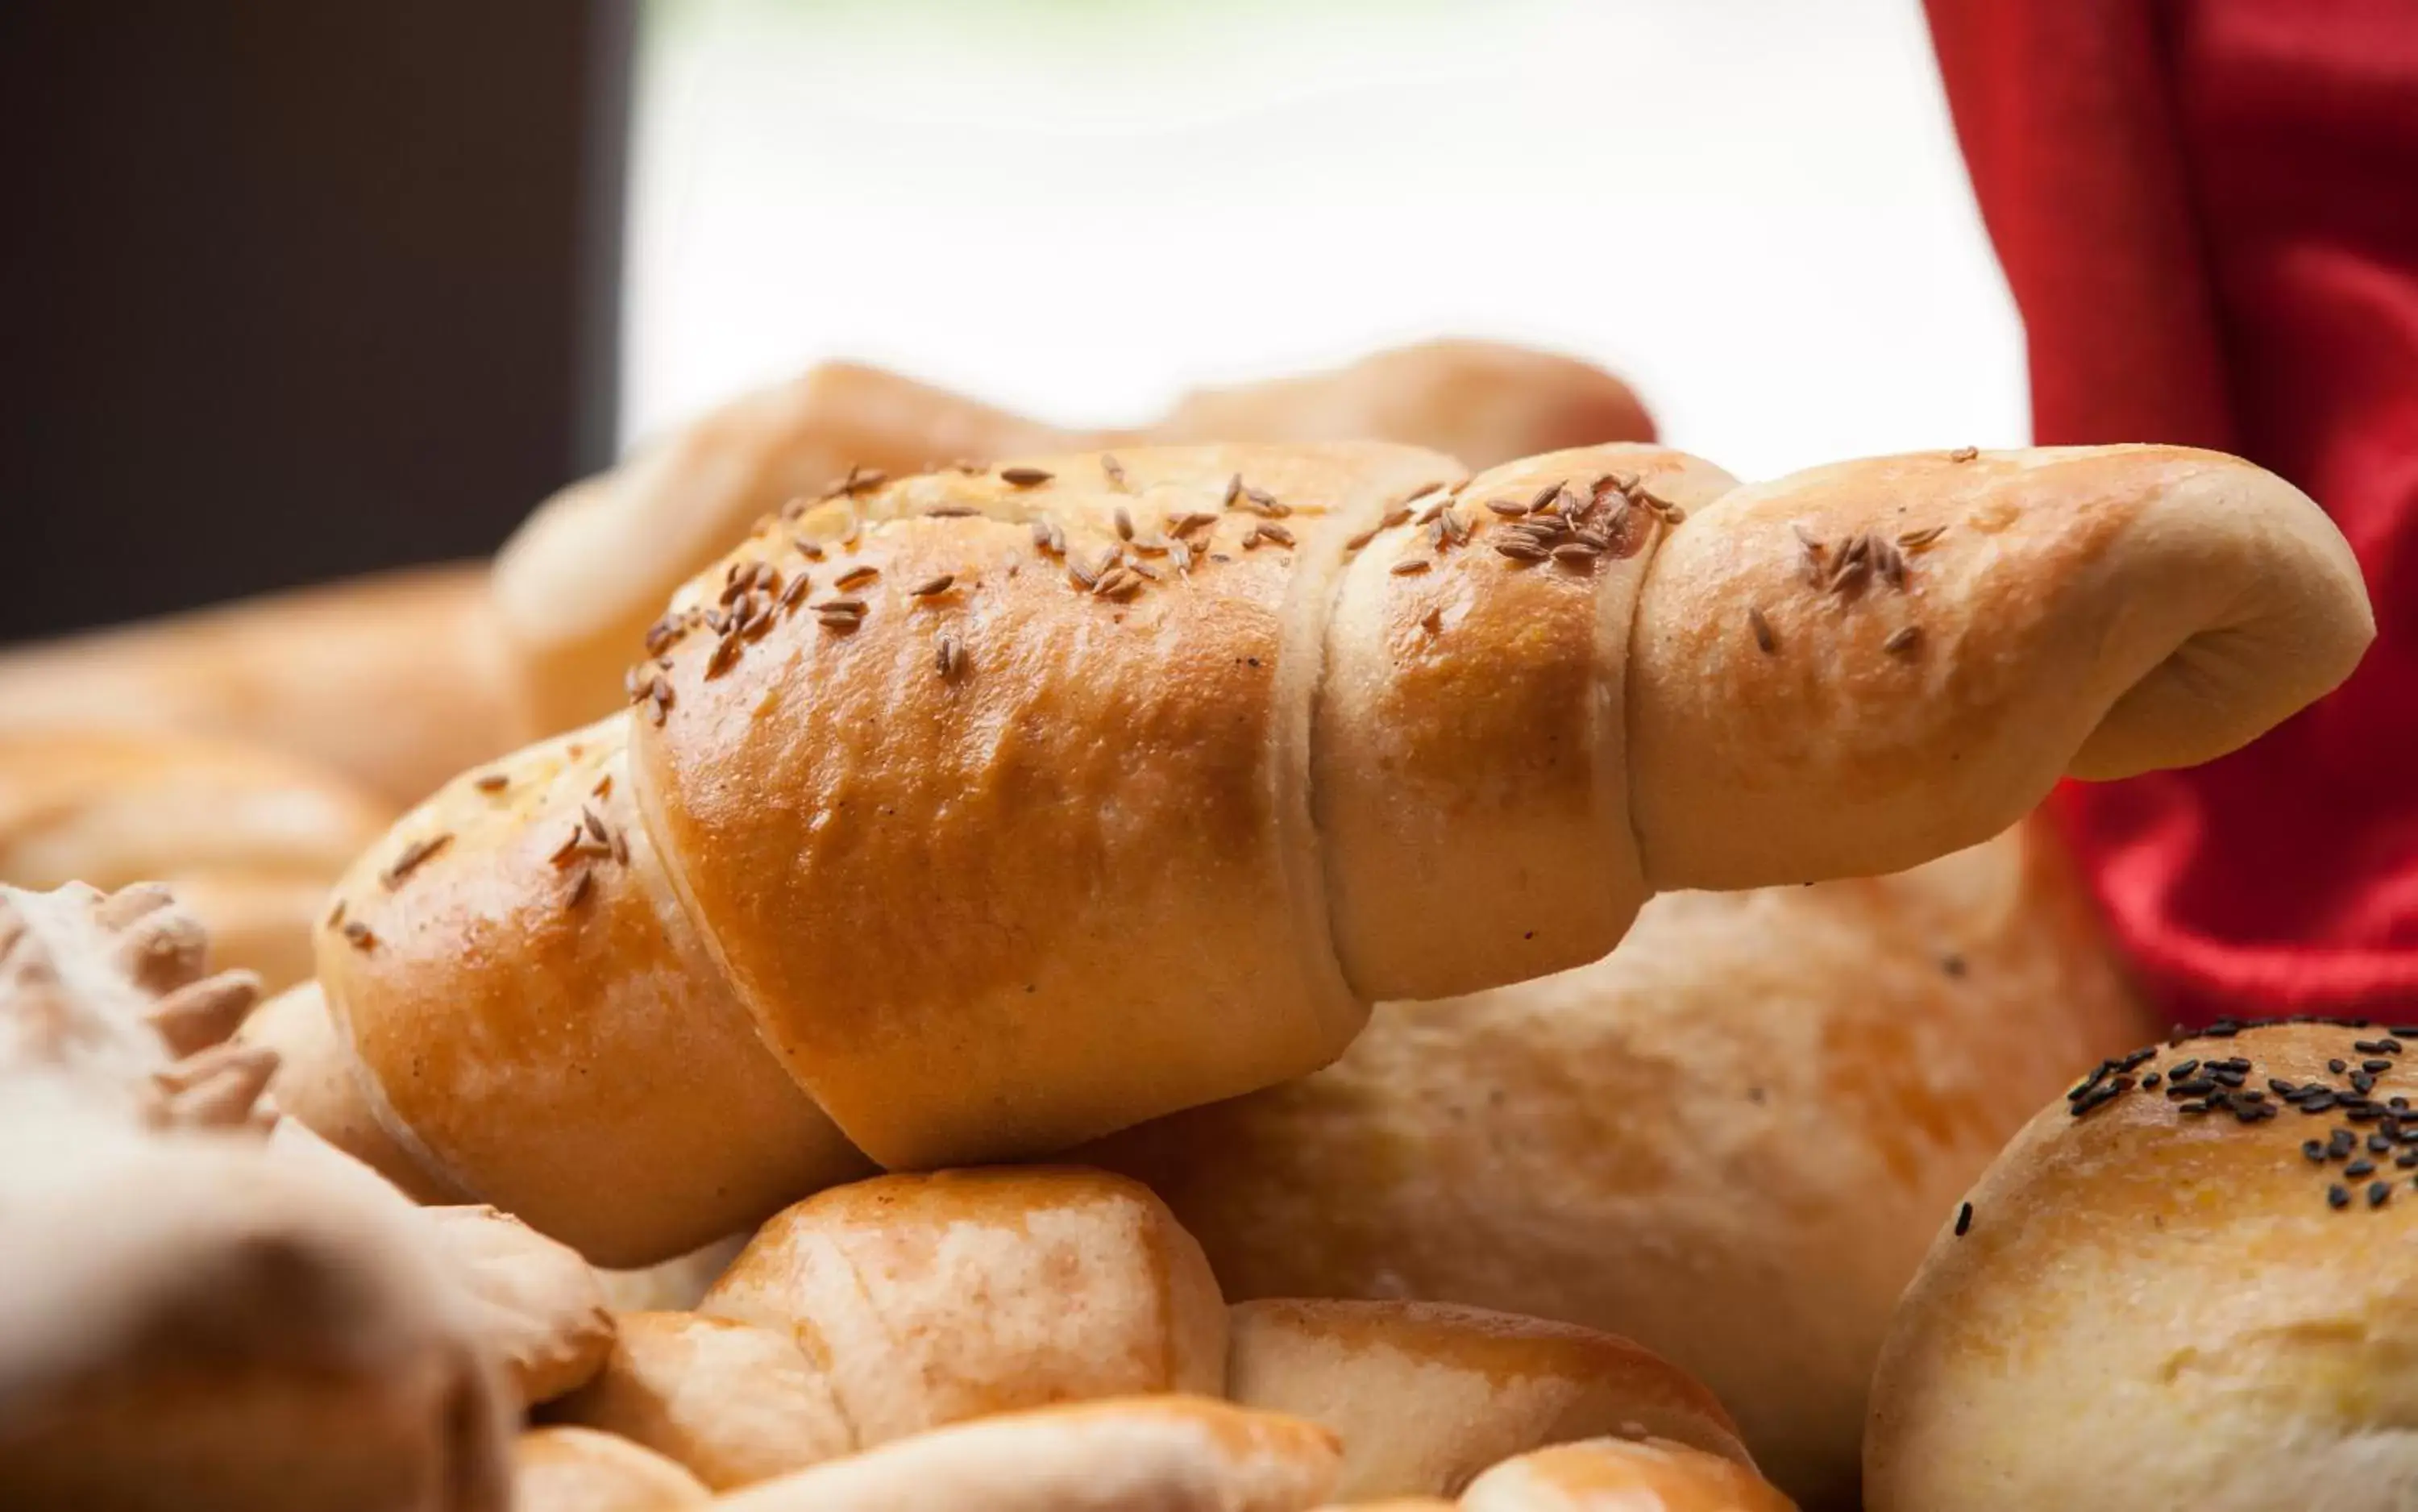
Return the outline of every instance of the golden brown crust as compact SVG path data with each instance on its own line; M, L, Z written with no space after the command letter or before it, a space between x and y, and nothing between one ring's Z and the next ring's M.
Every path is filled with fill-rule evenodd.
M1630 664L1631 801L1649 879L1659 888L1750 886L1893 870L1978 841L2017 820L2067 771L2098 780L2206 760L2243 743L2346 678L2375 632L2355 559L2327 517L2288 483L2233 457L2179 447L2099 447L1967 454L1929 452L1841 464L1729 492L1658 552L1641 603ZM1774 649L1762 650L1749 614L1761 615Z
M1224 1304L1198 1245L1147 1189L1126 1179L1072 1168L1005 1168L874 1179L821 1193L770 1220L707 1296L701 1311L786 1332L829 1377L835 1400L861 1445L869 1446L941 1424L1058 1401L1153 1391L1216 1392L1223 1382L1227 1321ZM1080 1308L1081 1328L1066 1327L1068 1307Z
M516 1512L650 1512L705 1504L712 1499L707 1489L671 1460L616 1435L575 1427L549 1427L526 1431L514 1442L513 1504Z
M237 1040L275 1052L279 1060L267 1094L280 1114L368 1168L419 1203L458 1203L467 1196L424 1167L411 1151L388 1132L358 1079L358 1065L350 1050L339 1041L319 984L306 981L263 1003L245 1019ZM310 923L315 924L326 904L324 895Z
M1666 1442L1604 1438L1545 1448L1502 1463L1477 1479L1459 1504L1465 1512L1795 1512L1795 1504L1748 1468L1735 1461Z
M81 881L107 890L143 881L166 881L210 931L214 956L222 966L253 970L274 990L310 975L310 927L330 881L394 817L390 806L310 761L274 749L163 729L84 727L0 729L0 879L37 890Z
M13 650L0 658L0 725L10 729L113 727L185 732L274 748L348 777L388 802L414 802L449 775L510 745L522 726L509 692L482 565L462 564L404 571L260 598Z
M589 721L608 711L632 648L676 586L730 548L756 519L858 470L900 476L960 458L987 464L1012 456L1092 449L1232 443L1297 444L1375 439L1433 449L1481 466L1570 446L1652 438L1652 423L1624 383L1582 361L1491 343L1435 342L1376 354L1341 369L1188 394L1157 424L1131 432L1082 435L1056 429L880 369L837 361L728 403L663 438L607 474L577 483L541 506L498 557L495 582L499 617L519 664L519 681L541 735Z
M1864 1467L1875 1512L1991 1512L2087 1499L2117 1476L2143 1506L2390 1508L2402 1504L2418 1475L2406 1409L2418 1385L2418 1273L2412 1266L2418 1119L2401 1120L2418 1095L2418 1034L2318 1024L2275 1024L2170 1042L2101 1068L2041 1111L1945 1219L1892 1323L1875 1382Z
M498 556L495 576L497 612L515 652L521 689L540 735L591 721L608 711L633 648L675 586L728 550L755 519L857 468L901 474L967 456L984 459L1072 444L1073 436L878 367L836 361L727 404L647 447L613 471L574 485L542 505Z
M1812 1505L1852 1505L1864 1389L1895 1299L1962 1189L2073 1066L2120 1050L2155 1028L2127 999L2069 868L2044 828L2030 828L1901 876L1732 895L1678 893L1651 901L1622 948L1603 962L1533 984L1431 1004L1380 1004L1367 1031L1335 1065L1301 1081L1150 1124L1078 1153L1151 1183L1202 1243L1230 1296L1430 1297L1565 1320L1634 1338L1706 1381L1737 1415L1764 1470Z
M1510 463L1426 499L1352 557L1336 598L1320 702L1315 789L1339 948L1350 981L1367 997L1434 998L1583 964L1611 950L1646 895L1630 824L1622 671L1636 595L1665 525L1651 500L1693 509L1735 484L1726 473L1685 453L1641 446L1602 446Z
M787 1332L687 1312L619 1313L611 1353L593 1380L548 1408L546 1419L615 1432L680 1462L715 1491L731 1489L854 1452L860 1445L839 1409L826 1372L804 1355Z
M864 1166L764 1051L663 881L653 845L632 807L620 720L533 747L455 780L354 864L318 932L320 979L378 1120L443 1181L514 1213L603 1264L635 1264L669 1258L757 1220L790 1194L852 1176Z
M1608 1433L1671 1440L1752 1466L1734 1423L1712 1394L1681 1370L1629 1341L1575 1325L1433 1303L1272 1300L1239 1304L1233 1310L1228 1394L1243 1405L1301 1416L1335 1430L1346 1453L1334 1494L1349 1501L1412 1493L1455 1495L1487 1466L1540 1445Z
M1311 1424L1199 1397L1162 1395L1079 1403L1002 1414L937 1429L750 1488L718 1503L733 1512L956 1512L971 1505L996 1512L1293 1512L1321 1501L1334 1475L1339 1449L1331 1432Z
M1334 970L1309 826L1305 766L1323 611L1308 566L1413 489L1456 476L1449 461L1404 448L1212 449L1120 453L1121 483L1092 455L906 480L799 523L833 542L809 560L783 521L683 592L717 616L724 585L765 560L781 579L736 599L749 630L674 632L666 721L638 720L633 756L650 825L765 1036L856 1144L893 1168L1046 1152L1166 1107L1226 1095L1320 1064L1348 1041L1363 1012ZM834 626L816 607L837 601L866 606ZM1312 638L1284 650L1293 612Z

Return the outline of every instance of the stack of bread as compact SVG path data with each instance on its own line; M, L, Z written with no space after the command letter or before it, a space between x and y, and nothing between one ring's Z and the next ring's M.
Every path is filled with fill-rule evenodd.
M1750 484L1665 447L1616 379L1537 355L1449 344L1184 405L1152 435L1070 436L867 369L837 368L742 402L544 506L495 566L290 600L23 654L0 676L0 877L55 893L1 893L0 1108L22 1109L0 1191L0 1502L192 1507L1293 1508L1995 1508L2069 1503L2126 1474L2114 1448L2201 1399L2279 1466L2258 1486L2218 1486L2211 1449L2133 1457L2132 1504L2256 1506L2290 1474L2351 1508L2418 1493L2397 1454L2390 1264L2294 1303L2287 1255L2240 1249L2241 1317L2078 1305L2273 1217L2194 1193L2272 1139L2231 1061L2203 1099L2244 1133L2179 1139L2133 1046L2151 1038L2033 806L2053 784L2207 760L2249 741L2347 676L2372 631L2350 554L2305 496L2234 458L2164 447L1909 453ZM2084 1368L2104 1373L2105 1411L2045 1405ZM245 974L203 975L203 920Z

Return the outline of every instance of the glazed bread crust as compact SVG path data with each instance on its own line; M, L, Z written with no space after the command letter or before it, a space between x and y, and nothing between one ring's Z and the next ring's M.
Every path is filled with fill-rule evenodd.
M1532 1448L1609 1433L1675 1441L1752 1468L1733 1422L1712 1394L1684 1372L1625 1339L1572 1325L1441 1303L1267 1300L1234 1306L1229 1358L1229 1395L1240 1404L1304 1418L1334 1429L1345 1450L1333 1495L1349 1502L1414 1494L1458 1495L1485 1468Z
M2101 1500L2111 1484L2143 1512L2186 1507L2231 1512L2290 1506L2319 1512L2378 1512L2408 1506L2418 1481L2418 1268L2412 1265L2418 1121L2402 1122L2418 1091L2418 1035L2327 1024L2282 1023L2185 1038L2102 1068L2042 1111L1967 1193L1969 1218L1949 1212L1893 1321L1875 1378L1864 1457L1869 1504L1876 1512L2003 1512Z
M961 458L982 463L1043 452L1217 443L1297 444L1370 439L1434 449L1481 466L1567 447L1653 437L1653 424L1626 384L1586 362L1488 342L1436 341L1376 354L1339 369L1189 393L1156 423L1132 431L1081 433L1061 430L876 367L834 361L722 405L643 449L614 470L574 485L539 507L497 558L494 584L497 610L534 737L586 724L612 710L632 648L679 584L728 550L757 519L858 470L903 476Z
M1678 453L1617 446L1562 453L1501 477L1555 483L1523 501L1415 449L1359 446L1140 450L852 484L775 519L678 595L626 679L635 712L502 765L502 789L451 787L345 878L345 918L319 934L320 974L392 1133L417 1140L454 1182L619 1264L662 1259L843 1171L849 1144L893 1168L1025 1155L1313 1070L1349 1044L1375 990L1416 998L1535 974L1607 953L1651 886L1813 879L1977 842L2035 802L2071 761L2193 759L2238 741L2347 674L2373 628L2354 563L2314 504L2240 461L2168 449L1882 459L1746 490ZM614 1044L708 1034L713 1053L679 1059L680 1087L603 1092L579 1067L634 1064ZM1776 552L1816 607L1762 607ZM1781 708L1803 760L1746 759ZM2203 579L2181 608L2122 609L2172 585L2181 560ZM607 1148L641 1176L642 1201L589 1178ZM1436 915L1459 870L1496 883L1459 895L1449 928ZM2164 748L2135 711L2173 707ZM2195 701L2153 691L2176 679L2226 695ZM609 808L583 842L582 791ZM525 1067L518 1081L487 1074L477 1056ZM536 1138L524 1105L554 1098Z

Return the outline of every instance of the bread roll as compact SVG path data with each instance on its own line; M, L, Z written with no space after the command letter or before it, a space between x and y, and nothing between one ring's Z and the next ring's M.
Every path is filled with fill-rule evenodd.
M312 926L324 908L330 884L393 817L393 808L310 762L268 748L156 729L0 729L0 880L38 891L79 881L104 889L163 879L207 928L220 965L253 970L273 989L311 975Z
M433 1204L460 1203L465 1196L435 1174L385 1130L357 1079L356 1063L348 1049L339 1042L319 985L306 980L263 1003L245 1019L236 1037L239 1043L274 1052L278 1060L268 1089L268 1099L282 1114L385 1179L415 1201Z
M542 1403L583 1384L601 1368L612 1349L615 1328L597 1277L575 1252L531 1230L515 1218L485 1206L426 1207L419 1214L465 1290L471 1325L497 1354L522 1404Z
M340 1506L415 1512L501 1512L506 1404L482 1342L464 1324L454 1286L403 1207L381 1190L268 1155L256 1135L265 1055L222 1042L256 989L240 973L204 976L207 935L157 886L105 894L79 886L39 895L0 887L0 1505L269 1511Z
M2215 1030L2169 1041L2101 1066L2038 1114L1964 1197L1942 1205L1936 1241L1893 1320L1875 1381L1864 1457L1873 1512L1992 1512L2117 1502L2141 1511L2260 1512L2278 1507L2384 1512L2418 1499L2418 1113L2417 1028L2299 1022Z
M1227 1322L1224 1302L1196 1244L1144 1187L1125 1179L1071 1168L1005 1168L874 1179L811 1197L768 1222L705 1299L701 1311L788 1333L829 1375L834 1398L860 1445L868 1447L941 1424L1059 1401L1154 1392L1216 1393L1223 1385Z
M1899 876L1737 894L1675 893L1649 902L1622 948L1603 962L1540 982L1432 1004L1385 1004L1339 1063L1301 1081L1146 1125L1080 1153L1149 1181L1202 1243L1230 1296L1431 1297L1560 1319L1630 1336L1706 1382L1737 1416L1764 1471L1812 1506L1854 1508L1865 1386L1895 1299L1919 1262L1942 1213L2066 1073L2152 1033L2150 1016L2129 1001L2069 868L2044 826L2028 825L1972 849Z
M741 1232L656 1265L626 1270L603 1269L599 1273L610 1306L621 1312L686 1312L695 1309L713 1282L742 1249L749 1234Z
M1309 443L1374 438L1433 448L1480 466L1569 447L1654 437L1652 423L1624 383L1583 362L1511 346L1472 342L1437 342L1378 354L1339 370L1187 394L1160 423L1131 431L1079 434L1042 424L880 369L837 361L731 402L648 446L610 472L574 485L541 506L498 556L494 588L505 636L514 649L522 693L539 736L587 724L613 710L632 650L675 588L740 541L755 519L845 477L909 474L957 457L982 462L1043 451L1229 442Z
M535 1428L520 1435L513 1448L513 1512L646 1512L704 1504L711 1499L706 1488L674 1463L640 1446L610 1434L574 1427Z
M1543 1449L1499 1464L1474 1481L1459 1504L1463 1512L1795 1512L1795 1504L1747 1467L1731 1459L1664 1441L1632 1442L1616 1438L1602 1438Z
M1268 1299L1233 1307L1228 1393L1240 1404L1309 1419L1337 1432L1345 1454L1333 1494L1346 1502L1416 1493L1456 1495L1490 1464L1542 1445L1612 1432L1673 1440L1752 1466L1732 1421L1711 1394L1683 1372L1626 1340L1576 1326L1444 1304Z
M547 1409L547 1419L615 1432L679 1462L716 1491L733 1489L852 1453L859 1447L854 1431L839 1407L826 1366L803 1352L788 1329L766 1328L689 1312L620 1313L611 1352L595 1379Z
M1318 1502L1334 1476L1338 1453L1333 1435L1312 1424L1196 1397L1157 1396L1087 1402L997 1415L902 1439L878 1449L768 1481L716 1501L727 1512L1296 1512Z
M1798 519L1786 480L1733 507L1719 468L1660 448L1609 447L1528 459L1469 480L1433 454L1375 444L1065 456L863 488L773 523L681 592L629 683L636 710L481 770L416 809L348 875L319 941L319 973L383 1124L452 1183L615 1265L649 1262L742 1227L865 1155L900 1168L1044 1153L1146 1118L1308 1073L1348 1046L1374 996L1426 998L1537 976L1601 956L1655 889L1798 880L1928 858L2012 823L2086 746L2095 774L2236 744L2346 674L2373 631L2355 563L2316 506L2277 480L2215 453L2137 448L1885 459L1809 476ZM1782 705L1805 760L1744 761Z
M524 722L513 707L482 566L465 564L407 570L233 603L0 653L0 729L120 727L187 732L280 750L347 777L388 802L414 802L449 775L512 744Z

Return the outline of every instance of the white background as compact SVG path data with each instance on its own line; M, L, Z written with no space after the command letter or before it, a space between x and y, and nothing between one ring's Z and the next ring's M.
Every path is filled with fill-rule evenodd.
M1752 478L1844 456L1925 446L2018 444L2028 435L2019 328L1958 160L1917 0L652 0L644 27L632 187L621 434L628 439L828 355L870 359L1067 423L1141 420L1185 387L1344 359L1374 345L1432 334L1492 335L1574 352L1629 375L1674 440Z

